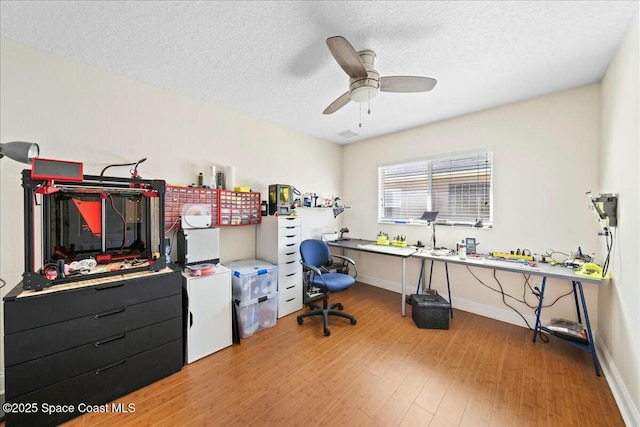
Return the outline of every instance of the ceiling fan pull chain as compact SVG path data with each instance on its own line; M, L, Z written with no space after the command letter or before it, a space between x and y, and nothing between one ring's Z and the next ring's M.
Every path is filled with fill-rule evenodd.
M360 102L359 107L359 128L363 127L362 126L362 122L361 124L362 118L361 120L362 114L362 105Z
M370 116L371 112L370 107L371 93L372 92L368 91L368 113Z

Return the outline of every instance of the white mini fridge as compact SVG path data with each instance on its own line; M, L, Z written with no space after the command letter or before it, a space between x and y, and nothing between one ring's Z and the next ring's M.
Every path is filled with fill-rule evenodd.
M231 270L219 264L214 273L204 276L191 276L187 273L183 273L183 286L186 292L186 330L185 355L186 363L191 363L224 348L232 345L232 311Z

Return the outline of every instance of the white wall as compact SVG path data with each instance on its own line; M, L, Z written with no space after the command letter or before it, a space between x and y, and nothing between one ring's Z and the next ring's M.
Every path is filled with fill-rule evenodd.
M585 192L598 190L597 161L599 118L599 85L589 85L349 145L344 148L344 196L353 208L344 214L343 225L350 227L352 237L374 239L379 229L392 235L406 234L409 242L429 240L430 230L423 226L377 224L377 168L379 164L487 146L494 147L494 229L475 230L467 228L436 227L437 246L455 247L455 242L465 237L475 237L480 243L479 252L504 251L527 248L538 254L549 248L568 253L577 250L578 246L589 253L597 251L597 259L601 261L603 255L597 239L598 228L595 216L589 211ZM483 287L463 266L450 266L453 303L456 307L522 325L522 319L502 303L502 296ZM358 253L352 254L358 261L359 279L389 289L400 291L400 260L393 258ZM525 279L519 274L498 272L498 279L508 293L521 298ZM558 317L575 318L575 306L572 298L567 297L542 313L543 318ZM571 290L571 282L547 280L546 302ZM596 287L586 284L585 288L592 324L596 325L598 316ZM407 282L411 292L415 290L419 268L419 261L411 259L407 262ZM435 263L434 276L439 293L447 295L443 263ZM474 269L484 283L497 287L491 271L486 269ZM523 304L511 301L512 305L532 320L535 312ZM529 293L526 301L536 305L536 298ZM530 282L540 282L540 278L533 277Z
M640 184L639 75L639 31L637 15L606 73L601 85L601 144L599 152L600 168L598 191L617 193L619 197L618 214L618 225L614 234L616 239L611 266L613 278L608 285L599 290L599 310L602 315L598 324L600 344L608 378L615 380L612 389L620 406L627 425L640 425L640 333L638 329L640 322L640 264L638 260L638 243L640 239ZM604 241L600 241L600 248L604 247Z
M23 46L7 40L1 40L0 101L0 141L5 142L20 140L40 143L41 157L84 162L85 174L97 174L108 164L136 161L144 156L149 159L139 167L142 177L164 179L171 184L189 184L196 181L197 172L208 172L210 164L233 165L236 170L236 185L243 185L262 192L265 200L270 183L292 184L304 192L315 192L326 197L341 195L342 146L309 137L279 126L218 108L189 98ZM20 281L23 270L23 217L20 171L25 166L6 158L0 161L0 277L7 281L7 286L0 291L2 297ZM223 261L255 257L255 226L223 227L221 231L221 256ZM110 169L110 175L128 176L129 167ZM0 374L5 363L0 358Z

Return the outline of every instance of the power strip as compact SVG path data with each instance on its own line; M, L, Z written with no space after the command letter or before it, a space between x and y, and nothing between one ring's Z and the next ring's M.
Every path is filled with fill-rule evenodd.
M520 259L529 261L533 261L534 260L533 256L527 255L517 255L509 253L497 252L493 252L491 255L494 257L500 258L511 259Z

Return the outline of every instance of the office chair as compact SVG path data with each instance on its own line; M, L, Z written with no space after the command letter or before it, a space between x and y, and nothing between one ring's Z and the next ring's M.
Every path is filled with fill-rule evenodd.
M355 283L356 267L353 259L340 255L332 255L326 242L314 239L309 239L302 242L300 246L300 251L305 281L305 286L318 288L322 293L322 306L309 301L310 310L297 316L298 324L302 324L304 317L319 315L323 316L323 329L326 336L331 335L328 326L328 316L333 315L350 319L352 325L356 325L356 319L352 316L341 311L343 307L341 303L328 304L329 294L346 289ZM328 268L336 265L332 257L340 259L342 263L335 273ZM352 270L346 267L353 265ZM347 272L353 270L353 275Z

